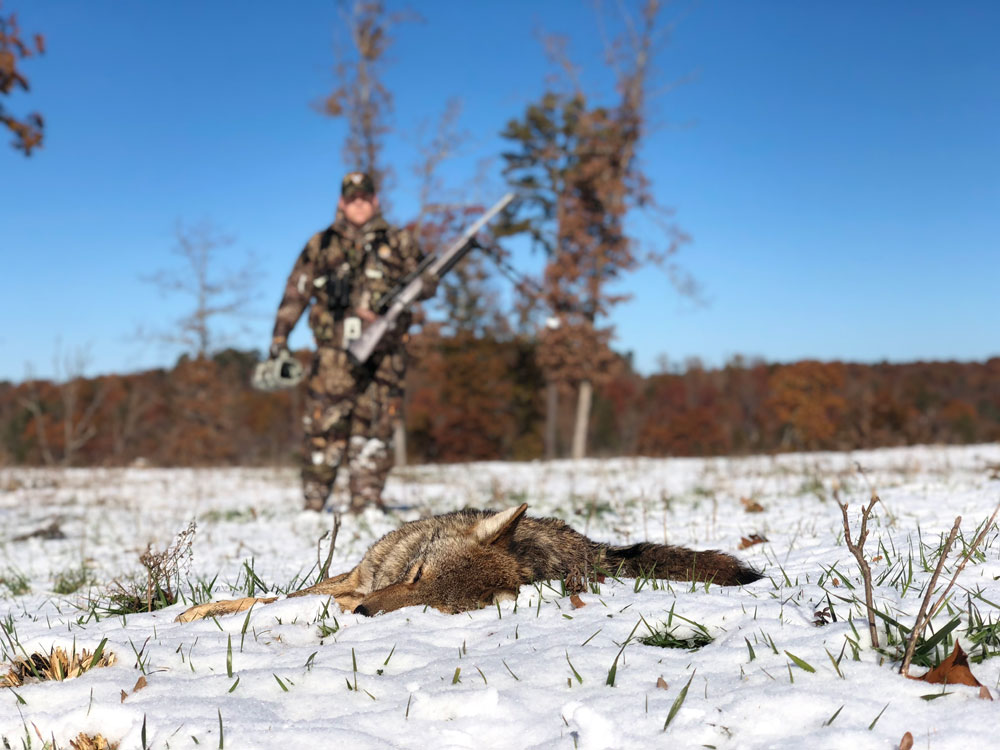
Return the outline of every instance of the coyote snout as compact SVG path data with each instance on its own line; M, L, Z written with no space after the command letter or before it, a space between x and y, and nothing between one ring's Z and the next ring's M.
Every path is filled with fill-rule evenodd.
M527 504L501 512L465 510L407 523L374 543L354 570L322 581L289 596L313 594L332 596L344 610L368 616L409 606L429 606L449 614L485 607L498 601L516 598L520 585L535 581L583 576L599 572L626 577L647 576L666 579L710 581L718 585L740 585L759 580L762 575L730 555L715 551L694 551L686 548L645 542L627 546L611 546L590 540L558 519L525 517ZM275 599L249 599L203 604L188 610L176 619L186 621L243 610L258 602L267 603Z

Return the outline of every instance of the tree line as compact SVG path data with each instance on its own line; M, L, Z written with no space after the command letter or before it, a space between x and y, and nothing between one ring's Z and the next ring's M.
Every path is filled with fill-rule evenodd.
M588 440L594 455L694 456L731 455L806 450L837 450L933 443L959 444L1000 441L1000 357L981 362L852 363L807 361L779 364L735 358L722 367L706 368L693 361L681 369L644 376L634 371L627 356L617 355L609 376L595 386ZM0 383L0 465L122 466L293 465L300 450L301 391L259 392L249 386L250 372L261 356L257 352L228 349L209 357L183 357L171 368L120 375ZM414 337L405 411L410 461L534 460L545 456L547 380L537 355L539 340L515 336L501 338L464 331L446 334L431 327ZM577 408L566 398L554 418L557 456L571 453Z

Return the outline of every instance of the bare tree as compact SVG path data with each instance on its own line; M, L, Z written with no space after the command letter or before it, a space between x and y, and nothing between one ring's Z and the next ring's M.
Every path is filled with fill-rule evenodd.
M154 332L153 336L164 343L175 345L199 358L206 357L219 347L223 339L216 329L217 322L224 319L245 319L256 296L256 262L252 256L247 256L241 267L234 269L220 267L220 254L234 243L232 238L219 232L210 222L204 221L189 228L178 222L175 233L177 243L171 252L182 260L181 268L159 271L153 275L141 277L144 282L152 284L164 295L178 295L190 299L191 309L178 319L173 330Z
M77 452L99 433L95 419L107 393L103 383L87 382L83 375L89 361L89 355L84 351L79 349L64 359L64 370L66 378L61 387L63 411L63 455L62 462L64 466L72 465Z
M56 384L51 385L58 391L59 409L54 413L47 411L46 404L52 402L41 393L41 381L34 378L29 370L26 380L30 383L29 395L21 399L21 404L32 414L41 455L46 465L72 466L79 450L88 444L98 433L97 416L108 392L103 382L85 379L84 373L89 363L89 353L82 348L62 357L57 353L55 359Z
M126 390L126 394L112 414L110 424L113 454L118 462L123 462L134 444L143 420L156 403L156 394L140 377L131 382L119 377L119 385Z
M340 0L340 12L343 24L350 36L350 46L336 44L335 89L318 107L323 114L347 120L348 132L342 151L344 161L353 168L370 174L381 192L391 177L391 170L382 160L383 139L390 130L389 119L393 109L393 96L383 83L382 72L386 53L393 41L390 33L396 25L418 18L412 13L388 13L382 0L355 0L349 5L347 0Z
M47 425L48 420L45 411L43 398L39 388L39 383L29 372L25 379L29 384L29 395L20 399L21 405L31 413L34 424L36 437L43 462L48 466L56 465L56 461L49 445Z

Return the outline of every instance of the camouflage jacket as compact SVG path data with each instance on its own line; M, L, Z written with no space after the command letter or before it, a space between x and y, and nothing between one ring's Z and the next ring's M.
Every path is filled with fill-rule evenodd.
M357 310L377 311L380 300L416 269L423 255L408 231L392 228L379 214L361 227L354 226L338 213L336 221L310 239L300 254L288 278L283 297L278 309L272 340L283 344L306 308L312 302L308 321L319 346L345 347L351 338L359 335L364 324L357 316ZM381 350L398 345L410 322L410 315L403 314L393 335L387 336Z

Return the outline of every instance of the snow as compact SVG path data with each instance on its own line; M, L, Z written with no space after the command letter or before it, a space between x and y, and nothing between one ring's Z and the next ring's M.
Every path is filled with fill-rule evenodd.
M159 612L94 618L91 603L106 601L109 584L139 571L138 557L149 543L162 550L193 520L198 522L190 560L181 576L184 596L213 580L215 599L245 597L248 567L273 590L286 591L315 581L319 538L331 525L332 515L301 512L297 473L281 469L0 469L0 580L24 579L31 590L16 595L0 584L3 650L95 649L104 638L117 663L64 682L33 682L0 691L0 735L14 748L43 746L39 735L64 749L79 732L100 733L127 748L159 748L218 747L221 715L224 747L599 748L653 746L739 748L895 748L908 730L919 748L993 747L997 706L970 687L930 685L899 676L898 661L871 648L862 604L842 600L863 597L858 565L846 547L834 486L848 503L855 537L861 508L873 490L880 495L865 548L876 579L876 606L910 628L923 596L942 538L961 514L963 534L944 571L946 581L963 548L1000 500L1000 445L982 445L724 459L628 459L410 467L394 470L386 492L394 511L344 517L330 572L349 570L374 540L405 521L466 506L504 508L528 501L532 515L556 515L596 539L624 543L645 540L731 551L766 572L766 579L739 589L671 582L606 581L580 596L586 606L575 608L558 582L523 587L516 602L455 616L411 607L372 618L341 613L322 596L286 599L236 615L184 624L172 621L188 604L180 603ZM1000 538L994 529L960 577L950 604L963 621L955 633L970 656L980 652L969 639L969 609L988 622L1000 620ZM707 630L713 641L695 651L647 646L638 639L668 622L679 639ZM53 593L54 578L86 565L95 584L66 596ZM1000 684L1000 659L988 658L971 670L995 695ZM56 519L66 537L16 539ZM819 626L813 623L830 598L838 620ZM769 541L738 551L741 536L763 534ZM687 696L665 731L666 718L688 682ZM743 498L755 499L765 511L746 513ZM946 610L934 619L935 630L953 618ZM149 685L132 692L144 671ZM903 584L911 558L912 583ZM789 654L816 670L801 669Z

